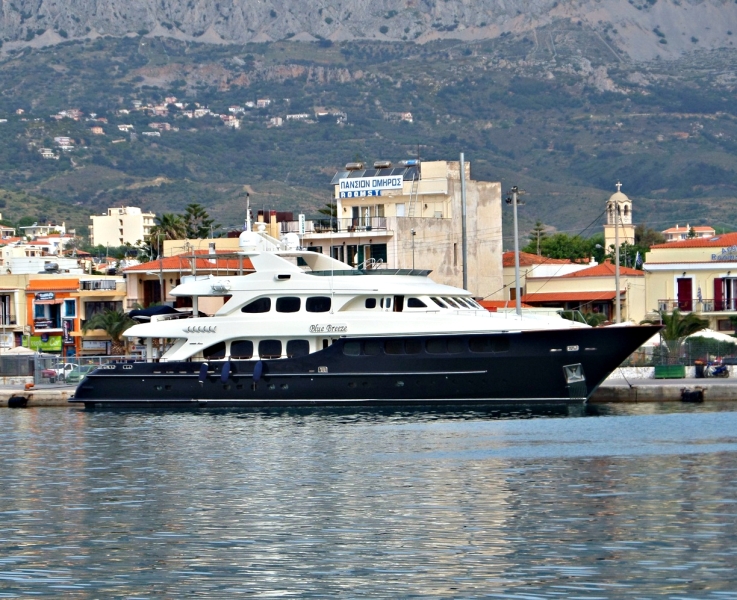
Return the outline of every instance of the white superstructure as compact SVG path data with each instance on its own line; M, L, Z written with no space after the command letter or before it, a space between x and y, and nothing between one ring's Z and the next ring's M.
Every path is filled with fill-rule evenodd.
M298 249L295 235L281 242L261 232L251 232L247 226L240 239L241 254L250 260L256 272L236 277L188 276L170 294L175 297L192 298L192 315L199 315L198 298L210 296L226 297L224 305L212 316L190 318L189 313L153 316L150 322L129 328L125 336L144 339L149 361L154 357L152 339L169 340L160 361L211 360L234 358L284 358L311 353L325 348L341 337L362 337L403 338L419 335L501 332L579 327L584 325L555 317L492 313L480 306L467 291L433 282L424 271L374 269L357 269L325 255Z

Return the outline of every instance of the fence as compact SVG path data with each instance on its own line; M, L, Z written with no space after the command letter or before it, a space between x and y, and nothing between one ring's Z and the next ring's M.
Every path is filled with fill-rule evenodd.
M102 365L124 362L132 362L136 359L125 356L72 356L62 357L45 354L37 354L33 356L22 356L30 363L24 376L33 377L34 384L49 383L54 383L58 385L65 385L76 386L88 372Z
M737 338L733 342L697 337L684 339L681 344L672 343L670 350L667 344L662 344L658 346L641 348L634 353L625 361L624 366L630 366L635 367L661 365L678 365L693 366L696 361L710 361L737 356Z

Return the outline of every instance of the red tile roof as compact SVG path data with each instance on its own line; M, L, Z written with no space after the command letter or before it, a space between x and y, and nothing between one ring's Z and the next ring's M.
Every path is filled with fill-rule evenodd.
M617 293L613 290L611 291L587 292L586 291L578 292L564 292L534 293L526 294L521 297L523 302L561 302L570 301L587 302L605 300L613 300ZM623 291L619 294L624 297L625 292Z
M240 267L240 259L235 257L233 251L218 251L215 255L211 255L208 250L196 251L196 271L230 270L237 271ZM161 270L166 271L191 271L192 253L166 257L126 268L122 271L126 273L133 272L149 272ZM255 271L249 258L244 258L242 263L243 271Z
M483 307L491 312L497 312L498 309L511 308L515 308L516 306L515 300L501 301L485 300L481 300L477 302ZM520 305L524 308L530 308L532 307L523 303Z
M564 275L563 275L558 278L602 277L615 276L615 265L608 260L603 263L592 267ZM620 276L636 276L640 277L644 276L644 272L640 270L624 267L620 265Z
M519 252L519 258L520 266L529 266L543 264L575 264L571 260L565 259L558 259L548 258L534 254L523 252ZM503 253L503 267L512 267L515 265L514 256L514 251Z
M709 247L729 247L737 244L737 231L731 233L721 234L708 238L696 238L670 242L663 244L654 245L650 249L659 248L686 248Z

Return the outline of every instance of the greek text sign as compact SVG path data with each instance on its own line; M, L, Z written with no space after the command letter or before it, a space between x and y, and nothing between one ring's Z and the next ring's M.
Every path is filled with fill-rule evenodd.
M386 176L351 178L344 178L339 180L339 187L340 197L344 198L370 196L380 196L382 190L401 190L403 187L403 178L400 174L399 176Z

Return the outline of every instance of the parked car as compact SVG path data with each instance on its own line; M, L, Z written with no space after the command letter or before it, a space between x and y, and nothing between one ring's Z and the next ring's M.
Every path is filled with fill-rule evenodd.
M80 382L87 374L97 367L94 365L83 365L79 366L71 371L66 375L66 383L71 384L76 384Z
M75 363L58 363L50 368L44 369L41 372L41 376L49 379L52 384L57 380L65 380L68 374L75 369L79 368L79 365Z

